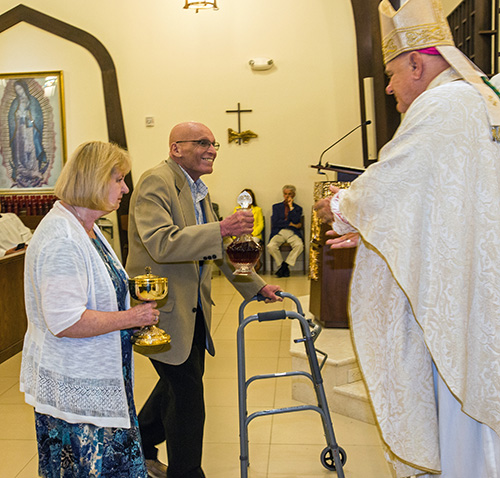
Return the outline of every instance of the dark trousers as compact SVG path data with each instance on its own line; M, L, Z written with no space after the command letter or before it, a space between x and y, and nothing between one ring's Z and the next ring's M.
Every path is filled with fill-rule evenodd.
M201 465L205 413L203 381L205 358L205 326L202 310L198 308L192 349L187 361L180 365L171 365L150 359L159 376L157 384L140 412L138 417L145 458L150 459L156 459L158 452L156 446L164 441L167 441L168 468L167 478L200 478L205 477Z

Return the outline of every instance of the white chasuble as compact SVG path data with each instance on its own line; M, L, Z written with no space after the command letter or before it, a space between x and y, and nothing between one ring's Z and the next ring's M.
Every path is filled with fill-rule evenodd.
M485 105L476 90L449 69L437 77L425 92L414 101L394 137L381 151L379 162L370 166L340 198L340 212L361 235L351 287L350 302L351 328L356 351L384 440L388 447L398 477L427 473L440 473L438 418L433 379L432 362L466 414L500 433L500 144L493 142Z

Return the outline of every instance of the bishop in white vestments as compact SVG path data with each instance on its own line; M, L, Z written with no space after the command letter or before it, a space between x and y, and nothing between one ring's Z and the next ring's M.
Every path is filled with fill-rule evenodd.
M387 450L387 456L399 478L413 476L452 478L500 478L500 148L498 132L500 121L500 99L481 77L482 73L456 49L439 2L435 0L409 0L396 12L388 0L383 0L380 5L384 58L389 81L386 92L395 95L399 111L405 116L393 139L381 150L378 162L372 165L347 189L316 205L317 210L334 220L334 230L343 237L326 241L333 247L358 246L350 293L351 330L359 362Z

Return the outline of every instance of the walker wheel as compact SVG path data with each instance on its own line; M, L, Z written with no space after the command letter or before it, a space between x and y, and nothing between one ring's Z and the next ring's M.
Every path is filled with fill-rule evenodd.
M334 461L333 452L331 448L327 447L322 451L321 456L321 462L323 466L327 469L331 471L335 471L336 469L335 463ZM342 466L344 466L347 460L347 455L344 449L340 447L338 447L340 459Z

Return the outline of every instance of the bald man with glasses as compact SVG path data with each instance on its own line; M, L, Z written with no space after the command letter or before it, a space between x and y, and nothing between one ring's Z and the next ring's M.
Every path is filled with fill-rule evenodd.
M210 128L200 123L189 122L176 125L170 133L170 151L167 159L142 175L131 198L129 217L129 251L127 269L130 276L143 275L145 266L150 266L153 274L168 278L168 299L160 310L159 325L172 337L169 350L149 356L159 376L158 383L139 414L139 423L148 471L151 477L186 478L205 477L201 465L204 422L205 416L203 388L205 349L213 356L215 352L210 332L212 264L216 264L246 300L259 293L271 301L282 300L274 294L280 287L267 284L255 273L246 278L233 275L233 268L227 260L223 245L223 238L251 233L253 228L253 216L251 212L241 210L219 222L214 212L207 187L201 179L202 175L211 174L219 147ZM157 446L167 440L168 468L157 460Z

